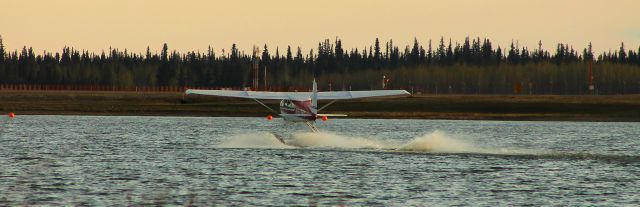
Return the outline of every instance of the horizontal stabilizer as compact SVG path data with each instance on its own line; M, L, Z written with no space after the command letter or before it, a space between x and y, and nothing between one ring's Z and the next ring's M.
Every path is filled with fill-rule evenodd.
M345 117L348 115L342 114L317 114L317 116L322 117L322 116L331 117Z
M279 116L284 117L310 117L313 115L307 114L279 114Z

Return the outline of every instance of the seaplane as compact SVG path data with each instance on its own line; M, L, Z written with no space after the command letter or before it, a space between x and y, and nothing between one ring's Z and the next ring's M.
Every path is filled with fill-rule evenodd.
M195 94L202 95L248 99L252 99L272 112L283 119L286 122L301 122L308 126L312 132L320 132L315 124L318 119L325 121L330 117L345 117L348 115L342 114L324 114L319 112L339 100L355 99L359 99L375 97L404 97L412 95L405 90L380 90L358 91L327 91L319 92L316 82L314 78L311 92L282 92L260 91L224 90L205 90L189 89L184 92L188 95ZM260 100L281 100L280 105L280 113L265 104ZM318 100L329 100L331 101L319 108L318 107ZM266 119L271 120L273 117L269 114ZM284 143L284 139L278 138L282 142Z

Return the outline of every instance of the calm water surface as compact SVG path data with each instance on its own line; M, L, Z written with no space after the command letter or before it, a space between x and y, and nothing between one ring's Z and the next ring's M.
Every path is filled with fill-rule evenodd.
M324 133L317 134L306 133L304 126L283 124L278 118L270 122L260 118L127 117L70 116L20 116L0 122L0 205L189 205L323 205L372 206L458 205L488 206L505 205L640 205L640 123L531 122L333 119L318 125ZM280 144L274 136L284 137L289 145Z

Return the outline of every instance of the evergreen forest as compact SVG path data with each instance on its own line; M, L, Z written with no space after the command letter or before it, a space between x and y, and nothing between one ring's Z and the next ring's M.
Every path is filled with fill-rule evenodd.
M169 45L164 44L159 54L147 50L144 54L111 48L98 54L84 50L66 47L59 51L36 52L30 47L24 47L20 50L7 51L0 36L0 89L5 85L84 86L104 86L125 90L162 87L185 88L228 88L252 90L291 91L309 90L314 77L322 90L379 90L385 85L385 89L406 89L413 93L446 94L589 94L589 81L595 86L594 94L640 94L640 48L626 48L623 42L617 50L594 53L591 44L579 49L567 44L554 45L552 50L545 50L541 41L536 48L519 47L517 42L503 48L486 39L467 37L459 43L442 37L435 41L429 40L423 45L416 38L412 45L400 46L390 40L383 42L376 38L368 48L343 48L340 38L318 42L318 47L304 52L299 47L275 48L262 45L257 53L240 51L234 43L229 50L217 55L211 45L206 52L181 52L170 50ZM251 88L257 79L258 88ZM256 78L255 66L259 71Z

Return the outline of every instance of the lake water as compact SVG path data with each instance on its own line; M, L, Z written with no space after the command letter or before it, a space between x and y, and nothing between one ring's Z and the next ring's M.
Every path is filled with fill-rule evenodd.
M323 134L307 133L303 126L284 124L279 118L269 122L263 118L132 117L69 116L18 116L12 120L4 119L0 126L0 205L190 205L206 206L217 205L273 205L277 206L302 205L388 206L445 205L499 206L508 205L640 205L640 123L539 122L335 119L317 123ZM289 146L278 142L275 135L285 138Z

